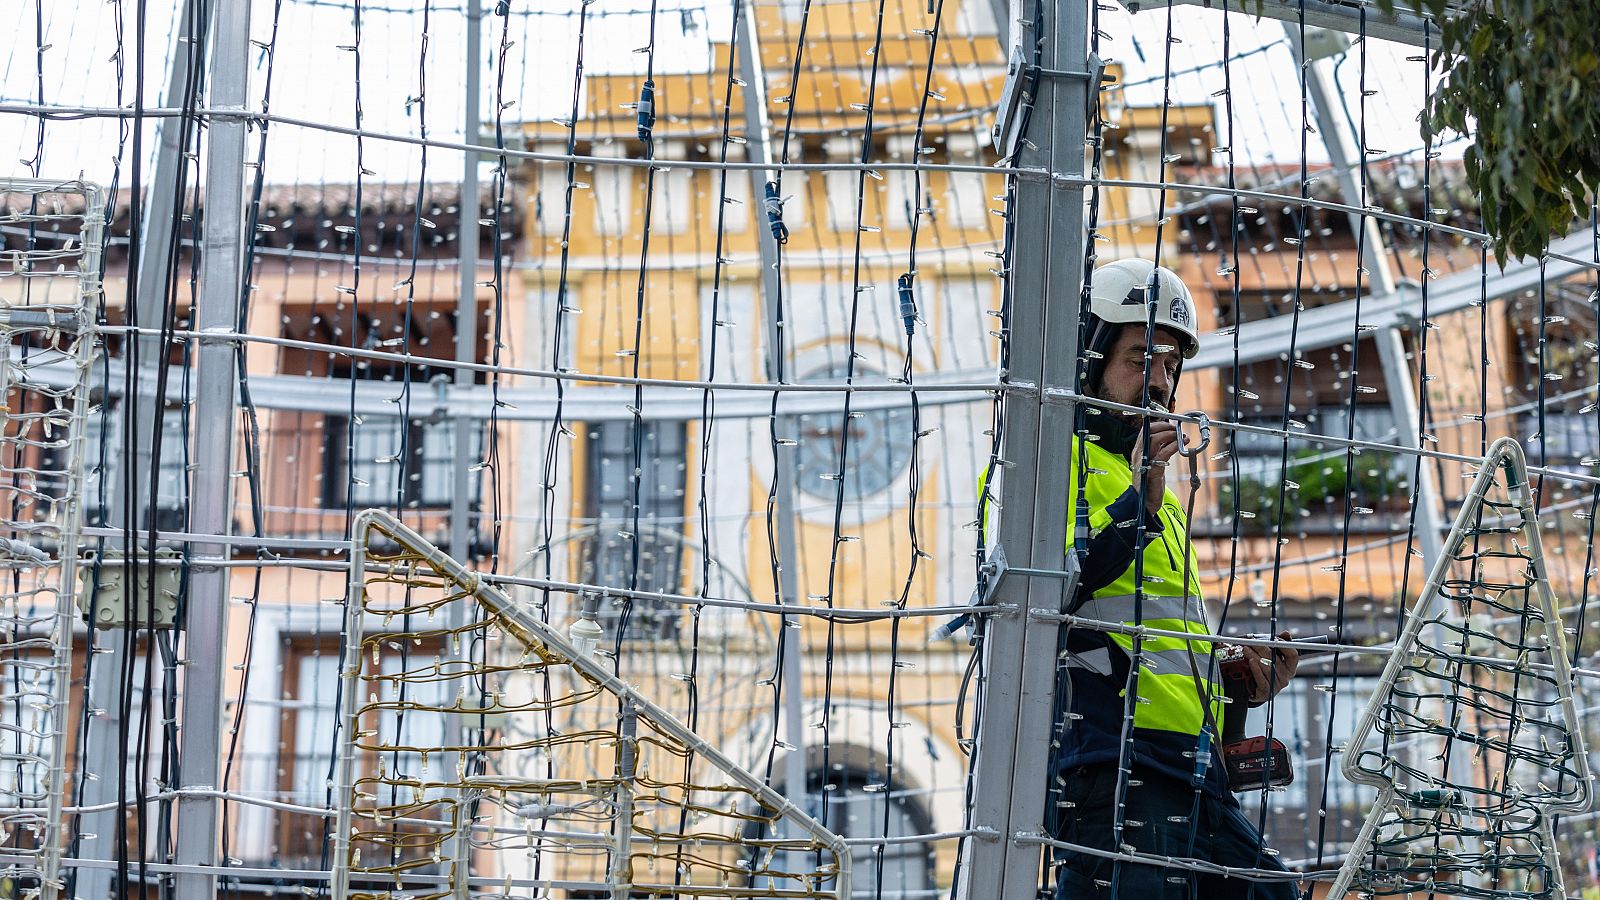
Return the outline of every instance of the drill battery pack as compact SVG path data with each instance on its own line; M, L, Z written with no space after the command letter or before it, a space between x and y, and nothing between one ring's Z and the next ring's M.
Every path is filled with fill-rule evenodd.
M1293 770L1286 747L1280 740L1263 737L1255 737L1225 744L1223 748L1223 761L1230 789L1238 792L1284 786L1293 783Z

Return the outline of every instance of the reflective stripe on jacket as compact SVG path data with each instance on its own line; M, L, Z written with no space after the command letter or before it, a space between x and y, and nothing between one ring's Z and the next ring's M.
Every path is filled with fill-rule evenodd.
M1078 616L1122 625L1204 635L1210 632L1198 581L1198 562L1186 538L1187 522L1176 494L1165 488L1160 512L1153 518L1141 510L1133 490L1133 475L1127 458L1075 437L1072 454L1061 462L1072 467L1068 481L1068 510L1076 508L1077 485L1083 478L1088 550L1072 613ZM1209 640L1146 635L1140 643L1134 723L1138 762L1187 780L1194 767L1192 757L1204 719L1199 687L1206 686L1218 729L1223 726L1224 707L1220 674L1214 673ZM1064 629L1063 664L1074 685L1069 691L1072 716L1080 725L1061 734L1060 768L1119 757L1118 739L1128 682L1135 639L1127 634L1079 628ZM1134 545L1140 519L1144 520L1142 567L1136 564ZM1213 765L1208 780L1221 793L1220 766ZM1185 555L1188 559L1188 590L1183 589ZM1077 529L1068 528L1069 551Z
M1186 537L1187 523L1177 497L1170 489L1164 489L1158 535L1147 532L1141 567L1133 560L1108 584L1097 589L1077 607L1076 616L1167 631L1206 634L1210 631L1198 581L1198 563ZM1163 636L1146 636L1141 642L1134 727L1196 736L1205 722L1195 674L1216 679L1208 686L1218 727L1222 725L1223 712L1221 676L1211 673L1211 642ZM1083 484L1091 539L1114 524L1108 510L1134 483L1128 459L1075 437L1074 448L1082 455ZM1132 635L1111 632L1108 638L1132 659L1135 641ZM1069 496L1076 497L1078 471L1069 480ZM1188 558L1188 591L1183 590L1185 554ZM1142 597L1136 596L1140 578L1143 583Z

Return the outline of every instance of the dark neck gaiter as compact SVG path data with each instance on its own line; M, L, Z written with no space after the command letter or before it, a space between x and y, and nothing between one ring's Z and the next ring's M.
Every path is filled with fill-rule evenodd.
M1131 459L1132 451L1141 433L1140 425L1119 413L1101 408L1097 414L1086 411L1085 418L1086 431L1097 437L1099 446L1106 450Z

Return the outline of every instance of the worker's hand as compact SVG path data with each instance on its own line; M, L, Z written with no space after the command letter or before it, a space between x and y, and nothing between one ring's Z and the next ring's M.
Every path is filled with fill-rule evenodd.
M1242 649L1250 677L1249 702L1255 704L1264 702L1276 695L1293 679L1298 667L1298 651L1290 648L1267 648L1245 645ZM1284 631L1277 636L1283 640L1291 640L1291 632Z
M1153 418L1149 423L1149 470L1146 474L1144 492L1146 509L1151 516L1158 514L1164 498L1166 469L1168 462L1178 450L1179 440L1177 424L1170 420ZM1144 454L1144 439L1135 440L1132 458L1133 471L1137 474Z

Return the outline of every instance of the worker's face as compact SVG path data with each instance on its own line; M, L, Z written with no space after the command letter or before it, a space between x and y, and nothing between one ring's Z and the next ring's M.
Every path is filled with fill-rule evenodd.
M1109 352L1097 396L1102 399L1133 406L1142 406L1142 394L1145 384L1146 358L1146 328L1139 325L1127 325L1121 328ZM1166 328L1157 328L1154 333L1153 346L1149 362L1148 400L1170 410L1175 386L1182 358L1180 337Z

